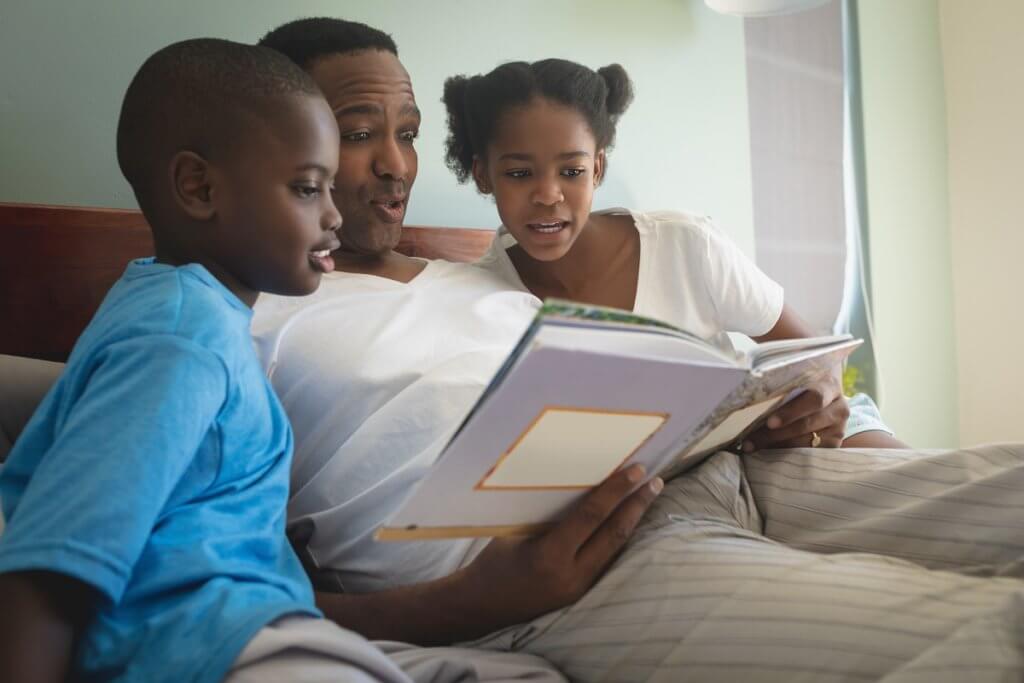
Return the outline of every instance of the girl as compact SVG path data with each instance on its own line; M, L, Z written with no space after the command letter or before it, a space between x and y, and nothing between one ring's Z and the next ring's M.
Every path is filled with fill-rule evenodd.
M759 341L811 336L812 332L783 300L783 291L704 218L677 212L591 211L594 191L604 176L618 119L632 101L632 84L624 69L616 63L596 71L570 61L550 59L533 63L509 62L482 76L449 78L445 83L444 100L448 113L447 163L462 183L471 177L481 193L493 195L503 224L482 264L541 298L550 296L630 310L665 320L727 349L731 347L726 332L741 332ZM860 396L852 430L846 429L849 410L837 372L778 409L758 432L750 436L743 448L818 446L873 446L902 446L881 423L869 398Z

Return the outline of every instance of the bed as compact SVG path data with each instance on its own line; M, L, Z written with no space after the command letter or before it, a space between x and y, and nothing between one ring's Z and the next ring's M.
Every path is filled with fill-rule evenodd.
M0 203L0 402L0 464L5 459L13 441L62 367L74 344L106 294L131 259L152 255L152 240L146 220L138 210ZM490 230L437 227L406 226L398 251L414 256L462 261L472 261L485 251L494 233Z
M152 241L146 221L138 210L0 203L0 354L56 361L65 361L75 341L129 260L152 254ZM398 250L408 255L462 261L472 261L484 252L493 235L492 230L439 227L406 226Z

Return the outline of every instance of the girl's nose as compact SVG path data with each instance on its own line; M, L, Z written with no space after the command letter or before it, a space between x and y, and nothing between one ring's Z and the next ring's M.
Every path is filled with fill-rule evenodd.
M548 206L558 204L564 200L564 196L558 183L554 181L543 180L538 183L533 192L532 202Z

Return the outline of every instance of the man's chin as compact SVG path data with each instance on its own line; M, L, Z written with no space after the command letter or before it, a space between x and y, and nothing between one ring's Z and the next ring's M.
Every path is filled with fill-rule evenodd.
M374 235L375 239L369 240L365 239L357 240L343 240L340 248L331 254L336 260L349 261L366 261L385 257L397 248L401 237L401 227L399 226L393 235L384 236L378 233Z
M371 225L365 233L359 235L358 245L361 251L368 254L374 254L382 256L394 250L398 247L402 234L403 222L396 223L384 223Z

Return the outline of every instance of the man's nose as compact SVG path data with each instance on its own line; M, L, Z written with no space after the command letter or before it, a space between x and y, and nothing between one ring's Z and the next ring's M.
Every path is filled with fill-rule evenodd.
M399 180L404 180L408 174L409 166L398 141L392 138L383 139L374 160L374 172L379 177L389 177Z

